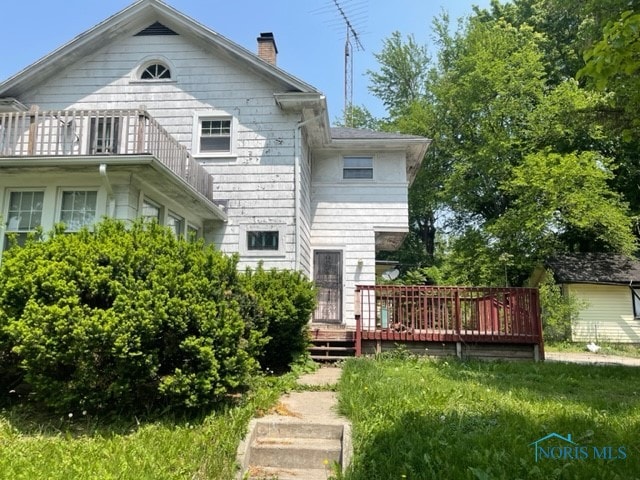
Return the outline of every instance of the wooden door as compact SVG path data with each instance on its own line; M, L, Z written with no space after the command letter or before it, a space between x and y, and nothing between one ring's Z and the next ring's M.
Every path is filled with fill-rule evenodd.
M317 306L313 318L313 322L330 323L342 323L342 251L317 250L314 254L314 279L317 289Z

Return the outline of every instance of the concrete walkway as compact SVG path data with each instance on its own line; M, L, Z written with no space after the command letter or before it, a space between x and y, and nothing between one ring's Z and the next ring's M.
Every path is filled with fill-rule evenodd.
M545 361L556 362L560 362L601 365L614 365L633 366L637 367L640 366L640 358L625 357L586 352L582 353L578 352L545 352Z
M333 462L338 462L344 468L349 464L352 453L351 434L351 426L349 420L337 414L337 396L334 391L312 391L292 392L282 396L269 415L252 420L246 437L238 448L238 462L243 467L237 478L270 478L305 480L324 480L331 474ZM323 366L315 372L301 376L298 380L299 384L305 386L334 386L338 381L342 371L338 366Z

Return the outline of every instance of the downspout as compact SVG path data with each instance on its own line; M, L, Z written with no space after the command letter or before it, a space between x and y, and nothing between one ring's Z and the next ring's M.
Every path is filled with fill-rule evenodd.
M301 167L300 165L302 154L301 128L311 122L321 117L323 115L318 115L309 119L298 122L294 131L294 187L295 209L295 258L294 269L300 272L300 260L301 254L300 250L301 232Z
M99 172L101 179L102 183L106 190L108 195L108 217L114 218L115 214L115 199L113 193L112 187L109 180L107 172L107 165L103 163L99 165Z

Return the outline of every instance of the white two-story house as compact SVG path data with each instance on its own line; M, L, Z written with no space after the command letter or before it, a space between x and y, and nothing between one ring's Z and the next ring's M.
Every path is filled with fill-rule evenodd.
M299 269L318 283L319 303L313 322L352 325L354 285L375 283L376 251L397 249L408 229L407 192L429 145L427 138L329 127L326 99L320 91L276 67L277 47L272 34L259 35L257 53L250 52L158 0L139 0L21 71L0 84L0 248L6 248L8 233L22 238L40 226L46 232L62 221L70 232L88 226L105 216L123 219L150 218L173 229L177 235L195 234L223 251L240 255L240 268L263 262L266 268Z

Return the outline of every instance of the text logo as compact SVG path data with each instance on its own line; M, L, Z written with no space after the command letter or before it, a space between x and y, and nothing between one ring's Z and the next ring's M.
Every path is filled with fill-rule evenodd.
M535 450L535 461L544 460L587 460L591 459L612 460L625 460L627 457L626 448L622 446L615 447L611 446L588 446L580 445L572 440L571 434L567 434L566 437L554 432L547 435L529 444L529 446L533 446Z

